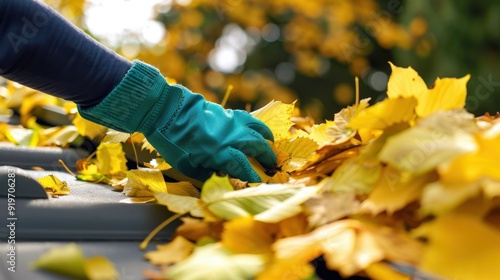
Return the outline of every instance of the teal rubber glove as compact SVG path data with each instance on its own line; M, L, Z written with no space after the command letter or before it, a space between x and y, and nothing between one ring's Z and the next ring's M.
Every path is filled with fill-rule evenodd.
M215 171L221 171L233 177L250 182L261 182L260 178L250 165L247 156L254 157L265 167L273 167L276 163L276 157L266 139L273 141L273 134L265 124L244 111L224 109L221 105L206 101L202 95L193 93L183 86L177 85L169 85L157 69L145 63L136 60L124 78L104 100L95 106L85 108L78 106L80 114L86 119L120 131L132 133L137 131L143 133L150 143L169 164L185 175L204 182Z

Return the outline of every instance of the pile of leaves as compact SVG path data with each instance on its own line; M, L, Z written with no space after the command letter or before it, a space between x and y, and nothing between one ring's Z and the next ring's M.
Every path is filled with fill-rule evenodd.
M251 114L268 124L276 140L271 144L277 156L279 170L272 176L251 158L252 164L264 183L251 184L219 174L213 176L197 189L199 182L187 179L177 183L165 182L163 174L176 174L160 157L134 170L126 170L120 142L127 141L151 148L140 135L129 136L114 132L108 135L95 156L79 162L79 179L112 184L130 197L130 202L154 202L163 205L176 214L154 230L141 246L145 247L154 234L175 219L183 220L172 240L145 254L145 258L158 267L158 271L145 271L146 278L155 279L315 279L317 261L321 259L329 270L336 271L343 277L358 275L374 279L446 278L459 279L495 279L500 277L500 269L496 264L500 254L500 174L497 170L497 162L500 157L500 121L498 116L475 117L464 109L467 92L466 87L469 77L438 79L430 89L412 68L400 68L391 64L392 73L388 82L387 99L370 106L367 98L340 111L333 119L314 125L306 119L294 116L294 105L274 101Z

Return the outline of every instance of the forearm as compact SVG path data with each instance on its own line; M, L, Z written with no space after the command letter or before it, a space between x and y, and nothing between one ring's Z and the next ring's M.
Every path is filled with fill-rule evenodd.
M131 63L97 42L77 28L43 3L32 0L0 0L0 75L12 80L33 88L77 103L83 106L92 106L104 99L122 79L130 68Z

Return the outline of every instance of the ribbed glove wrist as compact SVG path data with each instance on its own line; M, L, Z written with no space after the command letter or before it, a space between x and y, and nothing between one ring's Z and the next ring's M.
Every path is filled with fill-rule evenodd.
M156 106L158 101L166 102L166 99L160 100L160 95L165 94L164 90L167 85L165 79L156 68L150 66L140 61L136 60L124 78L110 94L100 103L94 106L86 108L78 107L80 114L87 119L119 131L132 133L140 130L141 126L145 126L148 124L142 124L143 120L147 119L147 115L155 112L150 111L155 108L161 108L164 106Z

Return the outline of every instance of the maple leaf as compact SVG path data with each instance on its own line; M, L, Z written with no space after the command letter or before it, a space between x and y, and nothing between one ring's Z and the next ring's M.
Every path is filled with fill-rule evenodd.
M44 188L49 194L54 195L66 195L70 193L70 190L65 181L62 181L52 174L45 176L37 179L37 180Z
M189 241L185 238L181 236L176 236L172 241L164 245L158 245L156 251L150 251L145 254L145 258L149 261L154 265L168 265L176 263L183 260L191 254L196 245Z
M31 264L32 268L44 270L57 274L75 279L103 280L104 279L109 280L118 279L119 275L114 266L109 260L101 256L94 256L86 259L81 249L76 244L72 243L65 246L55 247L50 250L39 257L35 262Z
M255 111L251 112L251 115L265 123L270 129L273 133L275 142L276 141L287 137L288 133L293 124L291 120L292 115L295 102L291 104L285 104L280 101L272 101L260 109Z
M213 279L215 280L224 279L231 280L250 279L263 269L265 259L263 256L254 254L233 254L226 249L219 243L205 245L200 247L196 247L192 255L166 271L166 275L168 279L174 279L209 280Z

